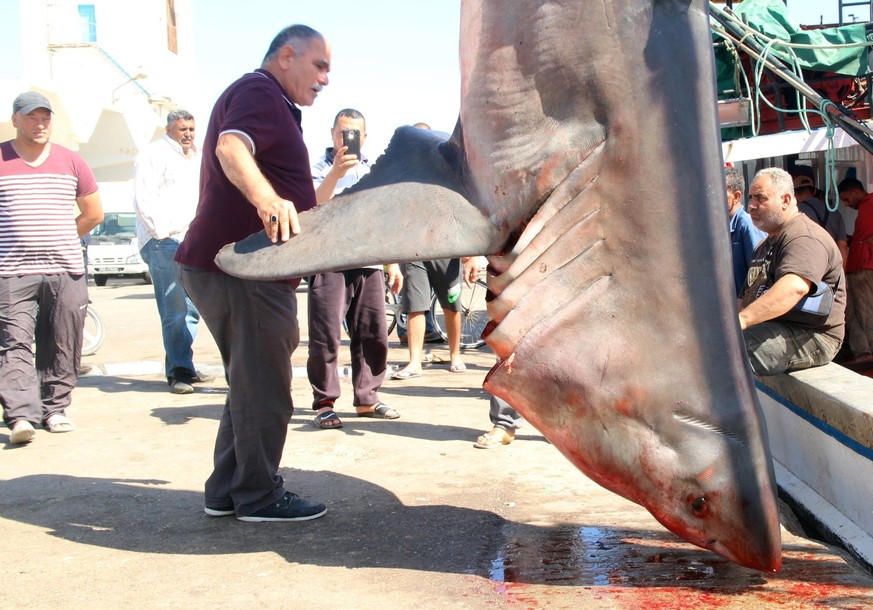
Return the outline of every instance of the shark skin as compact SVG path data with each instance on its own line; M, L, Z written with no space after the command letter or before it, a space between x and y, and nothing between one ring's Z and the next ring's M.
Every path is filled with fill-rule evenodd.
M667 529L738 564L767 572L781 568L781 541L774 472L765 427L739 329L733 288L707 4L700 0L613 0L574 2L466 0L461 8L461 115L452 137L407 127L399 129L368 177L330 202L300 215L301 233L284 244L271 244L262 233L225 248L215 260L226 273L254 279L290 277L369 264L488 254L491 321L484 337L499 359L483 386L509 402L587 476L606 488L647 508Z

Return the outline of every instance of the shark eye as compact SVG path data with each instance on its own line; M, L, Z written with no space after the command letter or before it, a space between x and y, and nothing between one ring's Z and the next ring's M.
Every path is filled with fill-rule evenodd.
M691 508L695 516L700 517L705 517L708 512L708 505L705 497L698 497L691 501Z

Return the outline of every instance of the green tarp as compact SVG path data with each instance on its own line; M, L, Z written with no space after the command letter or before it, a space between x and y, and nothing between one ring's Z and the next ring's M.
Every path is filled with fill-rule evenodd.
M867 42L866 24L862 23L824 29L804 31L789 19L785 5L782 0L744 0L733 5L733 11L743 19L753 28L768 37L798 44L815 45L812 49L794 49L800 65L805 69L823 72L832 72L849 76L861 76L868 72L868 47L834 48L834 45ZM729 90L734 89L734 64L732 55L724 50L716 50L717 73L721 97L731 97ZM787 64L792 66L793 62L784 49L774 46L772 50L773 54ZM723 39L714 33L713 38L716 42ZM766 44L765 40L758 39L762 44Z

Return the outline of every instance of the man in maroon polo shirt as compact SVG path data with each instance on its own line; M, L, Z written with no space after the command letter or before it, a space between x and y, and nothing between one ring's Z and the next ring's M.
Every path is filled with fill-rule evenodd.
M208 326L221 352L230 388L216 438L213 472L205 484L205 512L211 516L235 515L241 521L297 521L318 518L327 512L325 506L286 491L278 469L292 412L290 356L299 343L295 289L297 282L251 281L232 277L219 270L213 260L222 247L264 229L273 241L285 241L300 231L297 213L316 206L308 153L302 137L300 106L310 106L328 81L331 49L321 34L304 25L291 25L280 32L272 42L260 68L234 82L217 100L208 125L202 156L199 203L195 217L174 259L181 264L181 281Z

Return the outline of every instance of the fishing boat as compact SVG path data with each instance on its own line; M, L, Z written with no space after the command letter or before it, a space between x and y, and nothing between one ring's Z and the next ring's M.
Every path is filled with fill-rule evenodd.
M759 169L778 166L794 174L801 166L814 180L831 212L842 215L849 235L855 222L855 211L840 205L835 186L846 177L856 177L873 193L873 131L871 127L871 77L867 33L871 26L871 2L832 0L838 9L840 23L794 24L783 3L760 0L711 3L713 37L716 53L723 155L726 163L742 169L748 183ZM873 482L873 370L851 370L842 364L847 354L840 352L834 362L822 367L755 380L765 417L781 496L799 516L811 535L843 547L870 570L873 566L873 513L870 494ZM867 17L865 22L845 23L846 12Z

